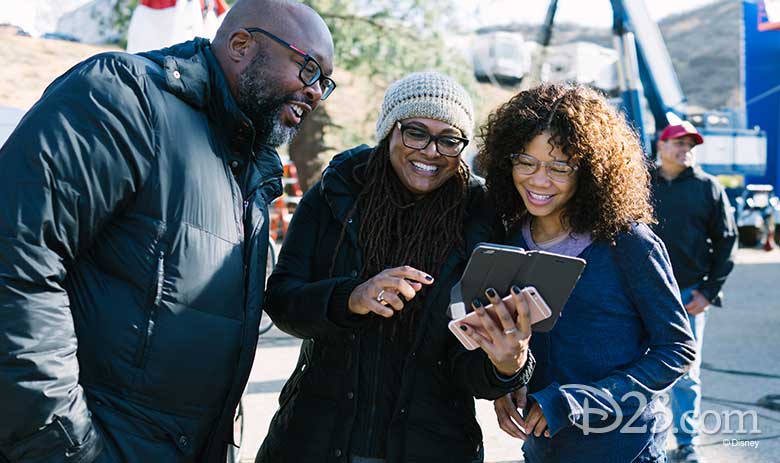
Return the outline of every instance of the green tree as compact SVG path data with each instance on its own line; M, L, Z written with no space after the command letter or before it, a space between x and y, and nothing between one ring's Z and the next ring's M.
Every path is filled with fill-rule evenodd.
M96 18L100 23L104 27L118 31L117 44L124 49L127 44L127 32L133 11L138 4L138 0L115 0L113 6L111 16Z

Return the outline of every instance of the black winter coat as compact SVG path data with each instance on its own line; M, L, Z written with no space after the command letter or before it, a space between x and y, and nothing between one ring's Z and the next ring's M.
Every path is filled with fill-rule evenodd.
M677 283L681 289L697 287L707 299L715 305L721 305L721 291L727 277L734 267L734 260L737 247L737 229L729 201L724 189L717 179L695 166L686 169L671 181L663 177L659 168L652 173L652 192L658 223L651 228L662 239L668 251Z
M235 103L207 41L202 39L143 55L104 53L82 62L52 83L0 151L0 459L16 462L222 462L232 434L232 417L248 378L254 355L262 304L267 246L267 203L281 192L281 162L273 149L254 145L254 129Z
M349 219L346 237L337 254L333 277L329 276L334 251L347 216L362 187L352 177L353 167L373 153L371 148L361 146L336 157L315 186L304 196L292 219L278 263L268 283L266 309L279 328L304 340L296 369L282 390L279 401L280 406L271 423L269 432L257 456L257 461L264 463L303 463L348 462L351 434L361 387L359 373L362 352L372 343L359 316L348 315L347 302L350 293L358 283L363 264L358 244L359 219ZM391 418L387 443L387 459L389 463L432 462L453 463L482 461L482 435L475 418L474 397L494 399L522 385L521 377L507 383L499 380L488 358L481 350L467 352L449 331L447 311L451 288L461 276L467 256L462 248L451 252L426 297L402 375L399 399ZM487 207L483 183L472 177L467 205L467 218L464 228L467 249L472 249L476 243L490 238L493 221L492 208ZM377 361L375 368L384 368Z

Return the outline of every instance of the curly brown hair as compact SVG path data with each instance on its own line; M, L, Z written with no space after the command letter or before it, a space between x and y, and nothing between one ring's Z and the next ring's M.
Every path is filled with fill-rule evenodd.
M477 157L477 167L485 174L487 186L507 231L515 230L527 215L527 210L513 182L510 154L524 150L536 136L546 132L551 135L551 142L569 157L568 163L577 167L577 190L563 211L562 220L575 233L590 233L594 240L613 240L618 232L628 231L634 222L654 223L653 211L650 201L650 179L648 163L635 133L623 117L601 94L587 87L570 84L544 84L529 90L522 91L491 113L486 124L481 130L482 145Z

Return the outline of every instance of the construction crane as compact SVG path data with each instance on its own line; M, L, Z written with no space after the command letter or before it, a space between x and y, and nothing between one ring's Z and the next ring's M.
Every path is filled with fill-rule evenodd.
M642 94L646 99L655 122L657 132L668 124L685 118L686 110L686 101L672 64L669 54L657 25L652 20L642 0L611 0L613 15L613 45L619 56L618 67L618 77L623 109L639 134L647 151L650 152L650 142L647 133L642 105ZM550 0L545 20L539 36L540 53L524 83L525 86L533 86L541 81L541 71L553 33L555 15L558 9L558 0Z
M652 20L643 0L610 0L613 13L612 31L614 48L618 54L617 70L622 108L637 132L648 154L652 152L650 133L659 133L667 125L689 119L687 101L676 74L669 53L657 24ZM697 148L699 162L713 174L735 174L762 175L766 168L766 134L758 129L746 129L742 118L735 117L727 128L712 128L706 127L699 129L707 139L707 143ZM546 18L540 34L541 50L529 76L524 80L524 85L533 85L539 82L541 71L553 32L555 14L558 9L558 0L550 0ZM646 124L646 116L649 111L655 124Z

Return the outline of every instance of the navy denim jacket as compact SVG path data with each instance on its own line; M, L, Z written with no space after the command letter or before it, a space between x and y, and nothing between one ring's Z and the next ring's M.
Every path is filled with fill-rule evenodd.
M531 436L524 446L527 462L631 462L641 453L653 453L654 433L659 431L656 416L660 414L658 395L687 371L695 357L695 345L665 247L659 238L645 225L640 224L616 239L616 247L604 242L594 242L579 255L588 263L552 332L532 334L531 348L537 360L537 367L529 387L529 397L539 403L547 420L551 438ZM519 232L508 242L527 248Z

